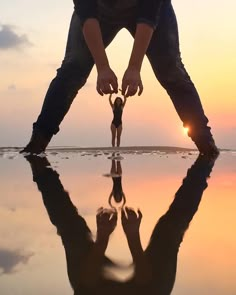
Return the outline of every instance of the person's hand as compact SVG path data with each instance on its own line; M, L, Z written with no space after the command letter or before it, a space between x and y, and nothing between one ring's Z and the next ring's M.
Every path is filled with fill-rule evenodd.
M124 74L122 81L122 95L127 96L125 97L133 96L138 92L139 97L142 94L143 90L143 86L141 78L140 72L138 69L130 67L128 67Z
M96 216L97 226L97 239L99 240L104 238L107 239L114 230L117 224L117 212L114 210L109 209L105 209L101 207L102 208L99 208Z
M139 230L142 217L142 214L140 210L138 208L137 215L136 212L131 208L125 207L125 210L123 207L121 214L121 220L123 229L126 235L127 236L129 237L130 236L139 234Z
M101 68L98 70L97 83L97 91L100 95L116 93L118 92L118 85L117 78L115 74L108 65L105 67Z

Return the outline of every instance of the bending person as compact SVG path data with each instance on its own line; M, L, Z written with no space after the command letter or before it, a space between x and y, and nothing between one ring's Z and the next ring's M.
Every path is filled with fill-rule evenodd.
M97 72L97 90L100 95L118 93L118 78L112 69L105 50L115 37L118 32L124 28L128 30L134 39L129 61L120 84L122 89L122 95L133 96L137 93L141 95L143 91L141 72L144 56L148 58L156 78L167 92L184 127L190 128L188 134L196 145L201 154L210 155L218 154L218 150L215 144L199 95L184 66L180 52L178 26L171 0L134 0L130 1L86 0L74 0L75 8L72 17L69 30L65 56L62 63L48 89L39 115L33 125L31 140L21 152L40 153L45 150L53 136L58 133L60 125L70 108L78 92L85 84L95 63ZM156 91L153 87L153 96Z

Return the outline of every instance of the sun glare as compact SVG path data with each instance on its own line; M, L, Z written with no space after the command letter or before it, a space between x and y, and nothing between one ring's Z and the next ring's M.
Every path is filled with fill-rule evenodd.
M189 128L187 127L183 127L183 131L185 135L188 135Z

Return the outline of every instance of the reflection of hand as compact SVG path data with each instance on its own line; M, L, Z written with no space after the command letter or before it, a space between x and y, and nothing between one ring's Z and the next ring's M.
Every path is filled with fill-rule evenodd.
M122 95L127 96L125 97L133 96L135 95L139 88L138 96L139 95L141 95L143 91L143 87L141 78L140 73L140 71L134 68L128 67L123 77L122 84Z
M107 66L103 68L98 70L97 85L97 90L100 95L116 93L118 92L118 85L117 78L115 74L111 69L109 66Z
M109 209L105 209L101 207L102 208L99 208L96 216L97 226L97 240L103 239L103 238L107 239L114 230L117 224L117 212L113 210Z
M137 215L136 212L131 208L125 207L125 209L122 209L121 218L122 226L125 233L127 237L139 235L139 230L142 217L142 214L140 210L137 211Z

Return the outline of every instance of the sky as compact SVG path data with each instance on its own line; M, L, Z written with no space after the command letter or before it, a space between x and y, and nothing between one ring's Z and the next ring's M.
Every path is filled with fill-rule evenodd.
M64 55L69 23L73 9L72 1L61 0L60 3L55 0L48 1L13 0L0 2L1 17L0 22L0 99L1 103L0 114L0 146L22 146L26 144L31 134L32 123L36 120L49 84L56 74L56 70L60 65ZM235 116L236 104L235 76L236 62L236 27L235 14L236 4L234 0L228 0L225 6L221 0L196 1L192 0L172 0L177 17L179 28L181 50L183 61L199 93L206 114L209 119L216 142L220 148L236 148L236 120ZM141 72L144 88L143 96L129 98L124 112L123 123L122 145L166 145L186 147L194 147L194 145L184 132L182 125L167 94L156 80L146 57ZM61 125L61 130L52 140L51 145L62 146L111 146L110 124L112 119L112 114L107 97L100 97L95 90L97 70L93 69L87 83L77 96L69 112ZM120 82L127 65L132 45L132 39L127 31L122 30L107 50L108 59Z

